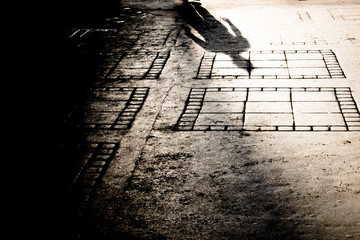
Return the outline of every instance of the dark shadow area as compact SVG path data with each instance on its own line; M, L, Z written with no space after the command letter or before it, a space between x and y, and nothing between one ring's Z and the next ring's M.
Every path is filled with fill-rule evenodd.
M244 52L251 46L247 39L243 37L240 30L227 18L223 18L221 19L229 25L234 34L234 36L223 23L219 21L206 9L199 3L185 3L183 9L183 18L188 21L190 25L202 38L202 39L195 35L188 26L183 27L187 36L200 46L207 51L224 53L230 56L236 66L240 68L246 69L250 76L253 67L249 59L242 57L239 52Z
M99 28L104 25L105 19L120 15L121 9L121 0L78 0L73 1L67 0L61 2L21 1L16 8L16 20L12 29L16 32L15 64L17 68L16 75L18 89L23 97L30 106L26 108L41 115L32 123L43 127L47 125L46 135L53 130L51 136L55 140L64 119L79 100L91 83L96 80L96 71L99 64L98 56L101 48L103 48L105 39L97 36L93 37L84 36L69 38L71 34L78 29L84 29Z
M219 206L221 210L227 213L229 217L236 215L242 216L241 221L235 222L228 228L221 229L217 234L225 236L229 239L238 239L241 235L241 239L272 240L281 239L296 240L304 239L303 236L305 233L298 230L296 220L288 218L297 211L296 207L288 204L291 200L290 196L280 195L279 186L288 184L284 179L278 178L276 183L268 179L274 176L266 170L259 169L264 167L272 160L264 159L260 162L246 157L240 160L238 165L233 165L229 168L233 174L246 176L246 180L230 180L219 189L218 193L221 200ZM240 229L243 223L248 228Z
M68 166L59 160L58 150L64 134L63 129L64 120L95 80L95 72L98 61L97 57L99 47L103 46L103 39L95 38L85 44L69 38L69 30L80 26L86 28L104 22L104 19L119 13L121 1L110 0L88 1L81 0L71 1L64 1L23 1L11 3L10 10L15 12L11 15L11 32L6 35L14 39L10 46L11 58L6 59L11 65L9 81L15 97L11 106L16 132L12 131L13 142L18 142L12 151L17 153L13 163L17 180L12 187L15 192L13 205L17 209L13 215L16 231L12 231L13 236L35 237L37 239L68 239L63 236L68 225L63 217L67 208L64 197L66 192L64 181L64 169Z

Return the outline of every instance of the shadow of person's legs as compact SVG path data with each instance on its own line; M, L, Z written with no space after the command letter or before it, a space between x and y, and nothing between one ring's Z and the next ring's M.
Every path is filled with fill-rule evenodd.
M240 55L241 52L245 52L250 46L248 40L242 36L241 32L228 18L223 18L222 22L218 20L206 9L202 5L190 3L184 6L183 13L185 19L191 27L198 34L194 34L188 26L184 26L185 34L197 44L207 51L220 53L224 53L230 56L236 66L240 68L246 69L250 76L253 67L249 59L245 58ZM230 27L232 32L228 31ZM228 27L224 25L228 23Z

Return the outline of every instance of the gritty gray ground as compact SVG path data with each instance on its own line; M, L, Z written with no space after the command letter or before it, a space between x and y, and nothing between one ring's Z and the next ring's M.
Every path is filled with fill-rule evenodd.
M66 174L70 191L70 204L74 209L65 228L71 228L78 239L360 239L360 136L359 131L360 115L356 104L359 100L360 1L219 1L203 0L201 8L197 5L184 6L179 2L153 3L161 1L123 1L121 14L106 20L102 26L76 27L69 29L69 41L82 51L95 42L98 62L94 69L94 82L66 120L67 134L61 151L71 170ZM206 68L204 55L217 53L211 69ZM201 79L201 65L213 75ZM286 66L281 64L280 56L286 56Z

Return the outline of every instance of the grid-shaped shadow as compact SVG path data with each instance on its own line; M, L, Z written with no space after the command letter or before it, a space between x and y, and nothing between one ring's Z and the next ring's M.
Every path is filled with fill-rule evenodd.
M84 101L76 112L73 120L78 127L89 129L110 129L125 130L130 129L137 114L143 106L149 91L149 88L130 88L109 87L105 88L96 88L85 101Z
M80 52L83 53L89 52L87 48L95 49L96 51L93 57L95 61L94 68L97 77L101 79L157 79L169 55L170 48L174 46L180 31L177 27L169 27L167 28L155 28L148 30L141 30L139 29L129 30L114 28L86 28L74 29L68 40L73 44L80 47ZM149 55L147 59L142 59L142 55ZM137 62L137 65L134 66L133 62ZM97 44L96 48L92 45ZM129 65L126 64L130 61Z
M78 157L73 160L79 164L75 171L72 182L71 187L71 192L74 202L77 206L78 210L84 210L91 199L96 186L96 185L100 183L102 178L106 172L107 168L114 157L119 147L119 143L105 142L85 142L79 145L78 145L76 149L73 149Z
M166 63L170 56L170 51L136 51L132 52L127 52L121 53L117 56L118 62L110 69L108 71L106 78L112 80L150 79L158 79Z
M314 79L337 78L345 78L344 72L340 66L336 57L332 50L271 50L267 51L258 51L238 52L239 60L235 60L229 57L229 53L206 52L202 58L196 78L200 79L221 78L250 79ZM251 71L249 71L249 63L251 63Z
M294 88L247 88L197 88L191 89L185 108L176 125L175 130L186 131L239 131L243 130L252 131L360 131L360 114L356 104L352 96L350 88L332 88L328 87L320 88L304 88L300 87Z
M360 19L360 14L355 14L353 10L354 9L340 9L336 10L328 10L329 13L333 19L333 20L348 21L359 21Z

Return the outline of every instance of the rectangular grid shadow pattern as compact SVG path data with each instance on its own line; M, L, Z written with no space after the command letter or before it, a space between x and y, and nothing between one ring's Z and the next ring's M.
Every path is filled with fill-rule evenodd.
M143 106L149 91L149 88L130 88L109 87L105 88L95 88L87 100L82 103L75 115L75 121L77 126L87 129L110 129L125 130L130 129L137 114Z
M196 78L199 79L233 78L238 79L313 79L336 78L345 78L344 73L335 55L332 50L270 50L268 51L229 52L221 52L216 53L212 52L206 52L201 61Z
M166 63L170 56L170 51L136 51L134 52L125 52L117 55L118 60L116 64L112 68L108 70L107 79L113 80L150 79L148 80L158 79Z
M89 143L82 143L77 147L76 152L79 155L79 159L75 159L79 164L77 171L72 182L71 190L72 196L75 200L74 203L78 204L78 209L84 209L91 198L94 190L97 184L99 184L108 167L110 163L114 157L119 147L119 143L98 142L98 143L93 142Z
M294 88L247 88L195 88L191 89L185 108L176 125L174 130L183 131L292 131L360 131L360 114L357 106L353 98L350 88L337 87L333 88L328 87L324 88L304 88L300 87Z
M357 10L356 13L355 13L353 9L340 9L336 10L328 10L329 13L333 19L334 20L351 21L359 21L360 19L360 13L359 15Z

